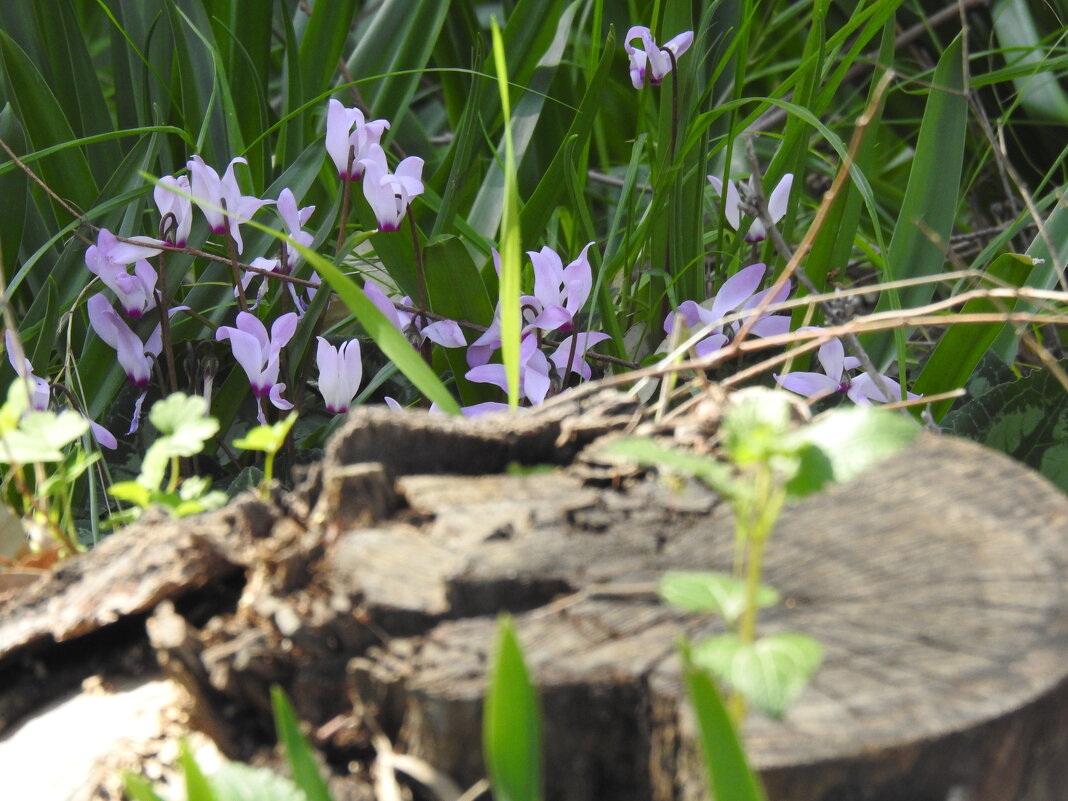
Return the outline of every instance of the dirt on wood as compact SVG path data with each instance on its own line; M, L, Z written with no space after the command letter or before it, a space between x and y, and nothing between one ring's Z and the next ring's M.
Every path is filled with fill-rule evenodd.
M339 798L373 798L369 769L384 746L442 772L463 788L485 776L480 749L481 703L498 614L512 613L539 689L545 724L545 770L548 798L679 801L706 797L690 713L680 691L676 639L714 634L716 622L668 609L655 598L656 579L668 569L729 569L734 538L729 508L697 482L669 482L606 457L598 444L641 420L630 398L604 391L581 400L551 404L543 412L475 421L365 408L354 412L302 487L267 504L248 498L221 512L177 523L157 519L140 523L65 565L0 609L0 732L87 676L161 672L184 689L190 722L231 758L249 759L272 740L269 687L283 686L336 774ZM925 434L917 444L854 481L787 508L773 538L764 570L784 601L763 613L762 631L805 631L825 645L825 663L782 722L751 714L745 733L749 754L763 774L771 799L1054 801L1068 784L1068 499L1035 473L998 454L960 440ZM715 402L660 435L700 449L715 428ZM408 778L419 798L440 796Z

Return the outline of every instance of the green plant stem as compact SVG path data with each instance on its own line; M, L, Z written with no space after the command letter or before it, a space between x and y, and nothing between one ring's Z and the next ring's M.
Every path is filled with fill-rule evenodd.
M759 464L753 477L753 491L749 498L749 503L736 503L736 555L735 574L742 572L742 566L737 563L739 549L744 553L745 595L745 605L737 626L737 635L744 645L755 644L759 610L758 596L761 583L764 550L786 498L786 491L768 464ZM728 701L728 708L735 726L740 726L746 714L745 699L736 691L732 691Z
M260 485L260 494L262 499L267 500L270 494L270 488L273 478L273 467L275 451L268 451L265 456L264 469L264 475Z

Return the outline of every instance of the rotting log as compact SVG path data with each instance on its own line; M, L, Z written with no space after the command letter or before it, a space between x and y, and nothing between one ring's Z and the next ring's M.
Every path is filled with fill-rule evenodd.
M47 603L48 590L38 586L33 604L0 611L1 670L74 647L62 632L106 631L115 617L150 614L149 633L158 656L218 727L230 727L223 750L240 757L270 730L267 691L272 682L285 686L327 750L343 735L363 748L370 739L358 733L371 719L395 744L468 784L484 774L479 748L482 692L497 613L511 611L540 690L545 721L547 787L550 799L697 799L705 794L686 702L680 697L675 639L713 634L716 623L659 605L651 591L664 569L727 568L733 541L728 508L694 482L672 489L652 475L618 468L585 447L632 419L635 409L616 396L579 408L556 405L543 415L470 423L370 409L353 414L304 488L275 507L251 513L266 529L193 538L206 569L139 596L127 611L95 616L91 626L36 621L32 638L24 622ZM762 614L762 631L803 630L825 644L825 663L782 723L752 715L745 732L750 755L765 777L771 799L908 801L957 797L977 801L1055 801L1068 785L1068 500L1033 471L971 443L925 435L918 444L858 478L787 509L768 550L766 576L785 601ZM240 594L209 610L212 569ZM551 472L504 474L511 462L556 464ZM86 578L103 548L82 558ZM142 625L123 634L132 641L145 633ZM177 598L179 610L158 603Z

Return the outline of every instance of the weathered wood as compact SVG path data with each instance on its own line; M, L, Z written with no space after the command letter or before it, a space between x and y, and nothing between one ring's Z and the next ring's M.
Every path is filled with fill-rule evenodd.
M827 662L781 724L753 715L746 732L751 757L766 774L771 798L944 798L958 784L975 800L1054 799L1068 780L1063 761L1040 758L1068 732L1061 685L1068 668L1068 608L1064 591L1068 553L1068 501L1039 477L1006 459L959 440L931 438L852 484L833 490L787 511L769 550L766 576L787 601L764 615L764 631L803 630L825 643ZM434 520L422 532L395 532L399 554L416 553L420 541L433 570L417 572L417 591L389 548L373 547L366 532L354 532L338 544L337 568L355 581L369 605L448 618L421 638L400 642L353 666L357 696L402 716L389 722L413 752L469 781L482 774L477 744L485 668L498 609L513 609L545 704L550 798L699 798L703 791L687 712L680 702L674 640L681 631L696 637L716 630L715 624L669 611L642 592L665 568L728 567L732 540L728 511L692 486L683 511L673 510L670 492L647 482L624 494L592 492L559 476L497 477L445 482L437 478L404 479L399 485L414 513Z
M680 694L674 643L680 632L696 638L718 630L715 622L667 609L651 593L664 569L726 568L733 545L729 509L696 482L675 489L652 476L603 461L585 446L635 420L634 403L608 392L514 418L467 422L425 415L359 409L329 446L326 462L277 509L252 505L237 517L209 516L175 528L140 528L117 536L0 613L0 669L21 680L32 660L61 661L96 636L136 649L143 646L145 615L162 668L187 688L201 719L234 756L245 756L270 735L269 687L281 683L339 765L368 758L379 727L405 750L468 784L484 774L480 753L481 701L497 613L512 611L543 698L549 798L680 801L704 797L690 714ZM786 601L762 614L763 631L803 630L825 643L826 663L781 724L753 715L745 733L751 755L764 774L772 799L943 799L957 787L969 801L1054 801L1068 782L1068 733L1068 500L1031 470L962 440L929 437L856 481L788 509L771 544L765 570ZM558 465L548 473L503 474L512 463ZM690 419L674 436L692 442L709 421ZM0 727L11 694L0 680ZM211 594L218 581L229 581L230 595ZM181 598L176 612L160 603Z

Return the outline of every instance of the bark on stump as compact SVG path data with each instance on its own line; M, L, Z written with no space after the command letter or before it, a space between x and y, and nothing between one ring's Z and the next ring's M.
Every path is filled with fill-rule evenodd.
M323 467L301 492L271 510L251 504L156 535L150 550L139 558L116 537L0 613L0 693L0 729L18 713L30 666L64 663L90 638L144 638L144 615L161 662L193 692L209 725L239 754L247 731L269 729L268 686L285 685L304 718L319 726L356 706L355 722L370 714L396 745L469 784L484 774L480 752L481 702L497 613L512 611L543 700L548 798L679 801L704 797L704 786L688 706L680 694L675 639L713 634L715 623L663 607L649 592L665 569L728 568L733 534L726 505L695 482L675 491L654 477L604 467L583 447L627 420L634 408L611 403L593 412L560 405L507 423L471 423L361 409L334 440ZM856 480L787 509L768 550L766 577L785 600L762 614L762 631L804 630L825 644L825 663L782 723L752 715L745 733L750 756L763 773L771 799L903 801L1055 801L1068 785L1068 499L1032 471L972 443L930 436ZM503 474L510 461L558 464L551 472ZM116 601L107 587L127 588Z

